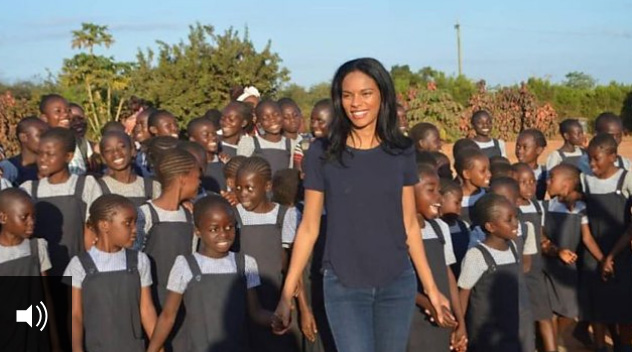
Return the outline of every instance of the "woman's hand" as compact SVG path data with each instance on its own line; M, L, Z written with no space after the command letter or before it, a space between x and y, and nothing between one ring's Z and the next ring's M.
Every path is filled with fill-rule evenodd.
M456 320L450 309L450 302L442 293L437 290L433 290L427 294L428 297L433 307L436 312L436 323L441 326L447 325L451 325L451 321L456 322Z
M301 329L303 334L310 342L314 343L316 340L316 336L318 332L316 323L313 314L310 310L300 311L301 319Z

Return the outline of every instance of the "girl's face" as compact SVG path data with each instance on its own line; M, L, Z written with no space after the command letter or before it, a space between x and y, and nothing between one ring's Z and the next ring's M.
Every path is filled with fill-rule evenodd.
M113 244L122 248L130 248L133 244L136 238L136 227L137 213L135 208L131 206L119 206L109 222L108 233Z
M282 126L283 130L288 133L298 133L301 124L302 116L299 110L296 106L291 104L288 104L283 107L282 112L283 123Z
M68 102L64 99L53 99L45 105L43 116L43 119L47 122L50 127L59 127L68 128L70 127L71 117L70 110Z
M420 147L421 145L422 150L427 151L433 152L437 151L441 151L442 145L441 139L438 130L432 129L425 137L425 138L419 141Z
M493 189L493 193L504 197L512 204L517 204L517 201L519 197L519 192L514 189L513 187L505 186L500 186L502 187L497 187Z
M515 173L514 172L514 176L519 185L520 193L520 197L524 200L530 200L535 197L536 187L536 181L535 176L532 170L521 169Z
M361 129L368 128L372 130L376 130L378 116L381 102L381 94L375 81L367 75L359 71L353 71L346 75L342 82L342 105L346 115L353 125L355 129Z
M622 125L613 121L613 122L608 123L605 127L603 132L612 135L618 146L621 143L623 134L622 127Z
M311 114L310 119L310 125L312 133L315 138L320 138L328 136L329 130L329 125L331 121L331 115L327 109L314 109Z
M585 143L585 138L583 130L581 126L571 126L568 132L563 135L565 136L563 136L571 145L576 146L583 146Z
M101 154L108 168L115 171L121 171L130 167L132 159L132 146L128 144L128 142L118 136L110 136L103 139L103 149L101 150Z
M564 196L566 192L563 190L566 188L564 182L564 177L558 170L552 169L547 180L547 192L550 196L552 198L559 196Z
M268 104L264 103L260 109L260 114L257 115L257 120L261 127L265 132L266 134L277 135L281 134L283 130L283 119L281 115L281 111L277 104Z
M440 216L441 202L439 179L437 175L420 175L421 180L415 187L416 211L426 219L434 219Z
M204 245L204 254L210 257L216 258L223 257L228 253L235 239L235 218L229 215L224 207L220 206L216 206L208 209L195 228L195 234L200 237Z
M157 136L172 136L170 137L178 138L179 129L175 117L168 115L164 115L159 118L156 126L150 127L150 132Z
M256 211L261 209L267 202L267 192L271 192L271 181L266 182L263 177L253 172L242 172L237 175L235 189L238 200L247 211Z
M492 118L488 115L479 115L472 123L475 131L478 136L487 137L489 137L490 134L492 129Z
M208 152L214 154L218 152L219 144L218 145L219 140L217 135L217 131L211 122L198 125L196 129L192 131L190 136L190 140L199 144Z
M61 142L53 139L45 139L40 141L40 144L37 162L38 170L39 174L45 177L55 174L67 168L68 164L73 158L73 152L66 152L63 147Z
M516 208L507 203L503 203L502 205L497 206L496 212L497 213L493 221L486 223L485 225L487 229L492 235L509 240L513 240L517 238L518 220Z
M182 187L181 196L181 200L189 200L193 199L197 196L199 188L200 182L200 174L201 176L200 168L196 167L189 172L185 175L180 175L180 180Z
M228 106L223 110L222 116L220 120L220 124L222 131L222 135L227 138L242 134L243 130L246 126L247 122L244 117L239 114L235 108Z
M615 153L606 153L603 149L599 148L592 148L588 150L589 161L590 160L589 164L593 173L597 177L602 177L611 175L616 168L615 164L617 156Z
M542 147L536 145L535 139L529 135L520 135L517 140L516 143L515 153L518 160L521 162L529 164L536 162L543 149Z
M20 142L24 143L24 147L32 152L37 153L39 148L41 134L42 135L47 129L49 127L42 122L42 123L33 124L26 129L24 133L24 138L20 136Z
M489 159L483 156L480 156L473 160L471 166L468 170L464 170L463 175L465 179L470 181L474 186L481 188L487 188L490 182L491 174L489 167Z
M404 132L408 131L409 127L409 123L406 116L406 110L402 107L398 107L397 109L398 125L399 129L403 132Z
M462 202L463 194L459 188L454 190L443 194L441 202L441 216L450 215L456 215L461 214Z
M23 199L19 199L12 203L10 207L7 207L7 212L0 212L0 223L2 226L2 231L24 238L29 238L33 235L35 223L35 209L34 204L29 200Z
M137 118L136 125L134 126L133 135L134 138L137 142L142 143L152 137L148 129L148 119L149 113L141 113Z

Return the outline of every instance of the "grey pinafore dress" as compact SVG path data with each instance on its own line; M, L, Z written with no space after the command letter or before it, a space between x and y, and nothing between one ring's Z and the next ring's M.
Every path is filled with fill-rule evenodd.
M285 149L278 149L262 148L258 136L254 136L253 139L255 150L254 148L253 156L259 156L267 160L271 166L272 174L273 176L276 172L276 171L289 168L291 158L292 158L291 140L289 138L285 138Z
M153 194L153 179L148 177L143 177L144 196L138 197L130 197L126 195L122 195L127 197L134 205L137 208L149 200L153 199L154 195ZM113 194L104 180L100 178L96 180L101 189L103 195ZM136 177L141 177L140 175Z
M498 140L499 139L492 138L493 146L488 147L480 149L482 153L486 155L487 157L491 159L493 157L498 156L502 156L502 152L500 148L500 144Z
M140 306L141 285L138 269L138 252L130 249L125 249L126 261L126 270L106 272L100 272L88 252L79 253L78 257L86 273L81 289L85 334L85 343L86 351L95 352L140 352L145 350L141 325Z

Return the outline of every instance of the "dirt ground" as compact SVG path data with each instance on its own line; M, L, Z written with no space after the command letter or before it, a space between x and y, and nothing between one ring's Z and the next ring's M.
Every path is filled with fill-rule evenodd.
M589 352L593 350L586 347L573 337L572 333L575 326L573 325L563 332L561 332L560 340L560 352ZM560 148L563 143L561 139L557 140L549 140L547 147L539 159L539 164L545 164L549 153ZM625 137L618 149L619 154L629 159L632 159L632 137ZM515 155L515 141L506 141L506 150L508 158L513 162L517 162ZM446 144L443 148L444 153L450 157L451 157L452 144Z

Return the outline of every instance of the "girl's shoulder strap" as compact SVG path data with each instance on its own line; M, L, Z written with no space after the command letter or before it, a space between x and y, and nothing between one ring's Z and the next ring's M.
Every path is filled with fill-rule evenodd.
M37 200L38 196L38 192L40 181L38 178L37 180L33 180L31 184L31 195L34 200Z
M85 184L87 176L85 175L78 175L77 177L77 181L75 187L75 196L79 198L80 199L82 199L83 194L85 186Z
M90 255L87 251L82 251L84 252L80 252L77 256L80 262L83 267L86 274L87 275L91 275L97 273L98 273L98 269L95 264L94 261Z
M251 137L253 141L254 147L255 152L260 152L262 149L259 139L260 138L256 135L252 137Z
M278 211L277 215L276 224L279 228L282 228L283 226L284 219L289 207L288 207L284 205L278 204Z
M196 281L200 281L202 273L199 265L193 254L189 254L185 256L185 258L190 269L192 273L193 277Z
M617 187L616 192L621 195L625 181L626 175L627 177L628 171L623 169L622 169L623 171L620 176L617 183Z
M236 206L232 209L234 209L235 216L237 223L239 227L243 227L243 220L240 214L239 207L240 206Z
M152 224L153 225L155 225L159 223L160 221L159 216L154 206L151 202L148 201L144 203L147 207L149 210L151 218Z
M129 272L133 271L138 270L138 251L131 249L126 248L125 250L126 260L126 270Z
M535 200L532 201L532 202L536 211L539 215L541 215L543 214L543 210L541 205L539 201Z
M143 177L144 194L146 199L153 199L153 179L152 179L148 177ZM140 177L142 176L137 176Z
M237 272L240 275L244 277L246 276L245 271L245 254L242 252L234 252L234 256L236 264Z
M36 257L38 260L38 264L39 262L39 239L37 238L31 238L29 239L29 243L31 254L31 256Z
M283 137L285 138L285 147L286 151L291 152L292 152L291 143L291 139L287 137Z
M496 138L492 138L493 144L495 148L500 149L500 143L498 139Z
M446 241L445 240L445 236L442 229L440 225L436 220L432 219L430 220L426 220L430 225L441 243L445 245Z
M457 223L461 232L464 233L468 233L470 232L470 228L468 226L463 220L459 219L457 219Z
M516 262L517 263L519 263L520 262L520 258L517 252L517 248L516 244L512 239L509 243L509 247L513 255ZM526 236L526 234L524 234L522 235Z
M491 272L495 271L497 266L496 262L493 257L489 251L483 244L479 243L474 248L480 251L486 264L488 268L487 271Z
M107 195L112 193L111 192L105 181L104 182L103 178L97 178L96 180L101 189L103 195Z

